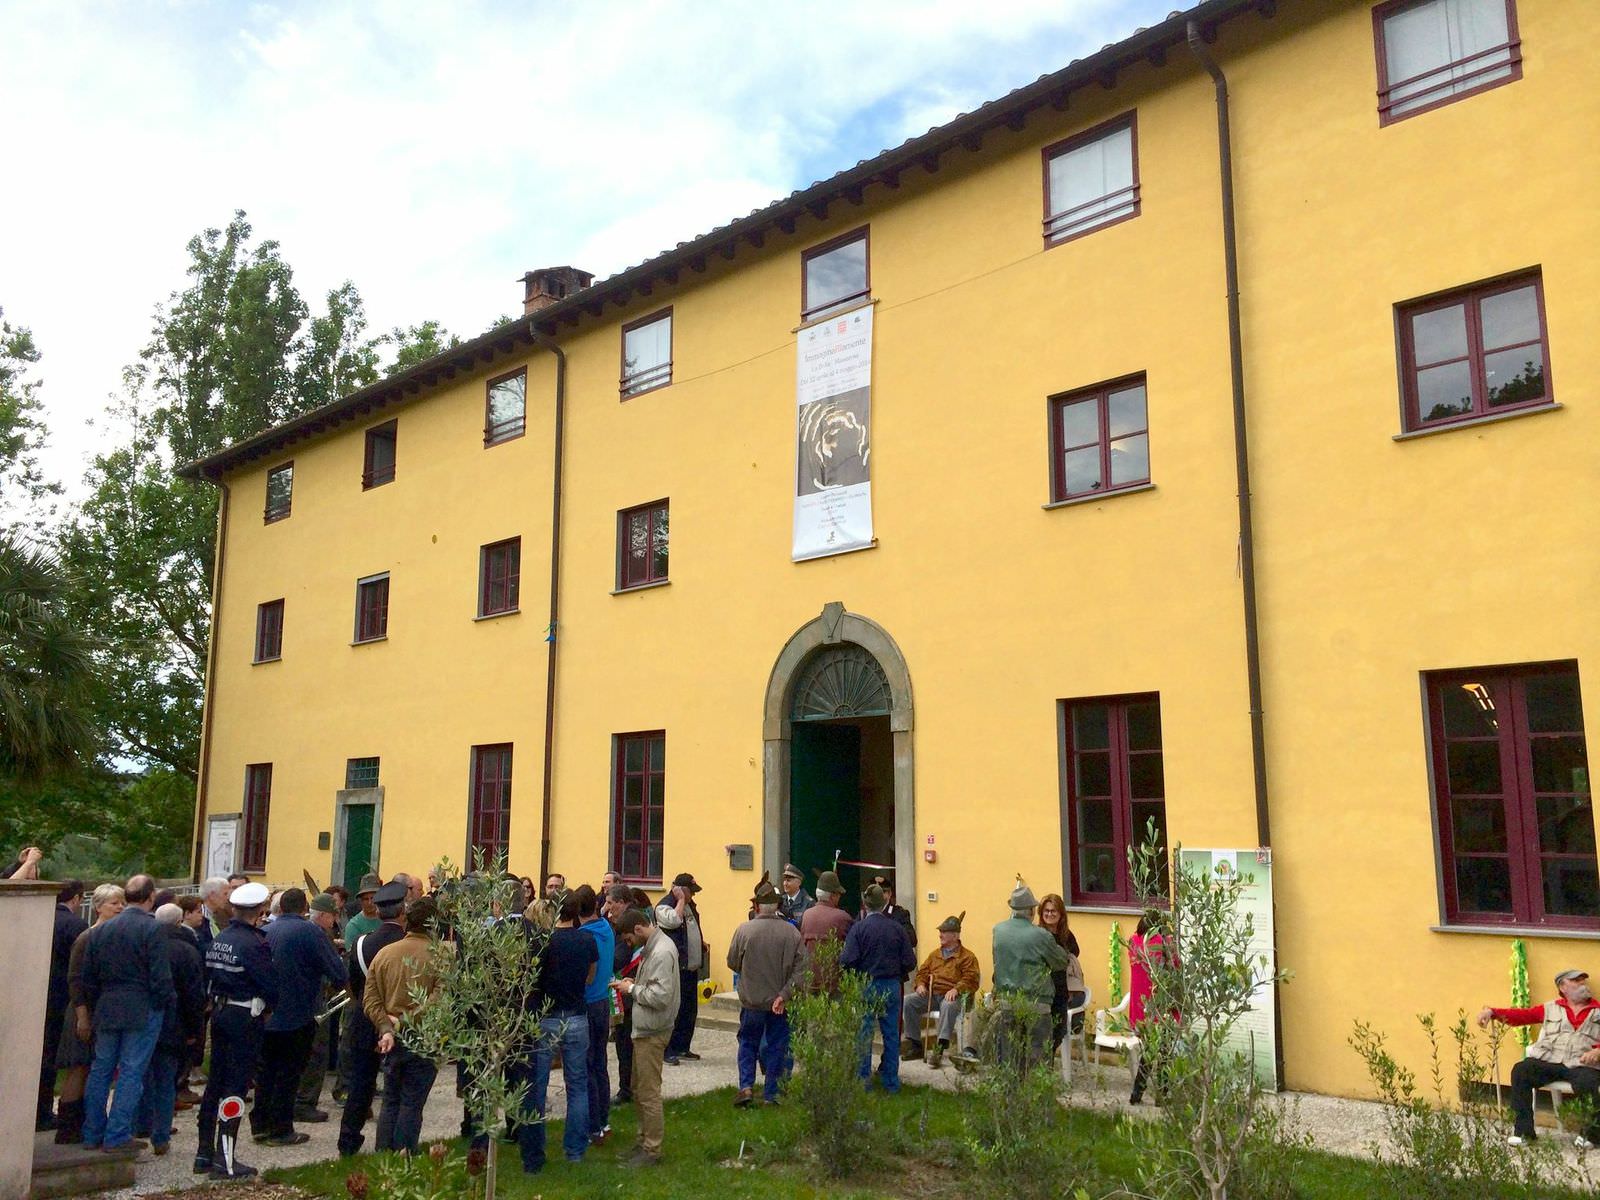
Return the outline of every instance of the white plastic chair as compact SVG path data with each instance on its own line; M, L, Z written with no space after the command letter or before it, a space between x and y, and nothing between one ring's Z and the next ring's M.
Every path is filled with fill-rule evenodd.
M1093 998L1092 989L1086 983L1083 1001L1077 1006L1066 1010L1065 1017L1066 1026L1061 1049L1061 1068L1064 1081L1070 1085L1072 1077L1071 1053L1073 1045L1079 1041L1079 1036L1073 1033L1072 1026L1074 1018L1085 1014ZM1085 1028L1082 1054L1087 1066L1087 1022Z
M1552 1111L1555 1118L1558 1129L1561 1128L1559 1105L1561 1097L1573 1095L1574 1090L1570 1084L1564 1081L1557 1080L1539 1087L1536 1092L1540 1090L1546 1091L1550 1094ZM1532 1045L1525 1052L1525 1058L1530 1056ZM1535 1095L1535 1109L1536 1107L1536 1093Z
M1101 1009L1096 1012L1094 1043L1096 1047L1128 1053L1130 1070L1136 1077L1142 1054L1142 1040L1133 1034L1114 1034L1109 1031L1109 1016L1114 1013L1119 1013L1126 1017L1131 999L1131 994L1125 994L1119 1004L1111 1009Z

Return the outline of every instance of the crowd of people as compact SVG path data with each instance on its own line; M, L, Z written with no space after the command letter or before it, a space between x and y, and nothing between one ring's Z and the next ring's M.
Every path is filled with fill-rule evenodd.
M304 1125L332 1119L319 1103L332 1073L342 1156L360 1153L375 1115L375 1148L415 1152L439 1065L408 1047L404 1027L436 987L437 947L451 943L439 892L454 885L434 874L365 875L351 897L342 888L273 890L242 875L205 880L195 895L176 896L145 875L94 888L82 920L83 884L70 880L58 891L37 1126L90 1149L169 1151L175 1112L197 1109L196 1172L226 1181L256 1174L237 1154L244 1122L259 1147L305 1143ZM613 1106L635 1104L639 1139L624 1162L644 1167L659 1162L664 1144L663 1069L693 1059L700 988L711 966L693 874L676 875L660 902L608 871L597 888L552 872L540 891L530 878L499 880L515 899L498 919L519 923L537 960L539 1036L507 1073L525 1085L525 1112L514 1133L526 1172L543 1168L548 1081L559 1061L567 1100L561 1150L573 1162L610 1138ZM761 1103L777 1105L791 1069L789 1006L798 989L838 986L808 967L823 941L838 940L837 970L859 972L876 1007L861 1029L859 1074L865 1086L899 1091L901 1058L922 1058L935 1070L952 1054L977 1059L960 1030L981 984L978 956L961 942L965 912L938 924L939 943L918 960L917 931L886 875L869 881L854 915L843 907L844 887L836 871L821 871L812 895L799 868L787 863L776 885L763 875L725 954L740 1004L735 1105ZM1018 993L1036 1014L1024 1053L1038 1062L1067 1035L1069 1012L1083 1007L1083 974L1063 899L1052 893L1039 902L1020 879L992 936L993 990ZM462 1131L482 1147L489 1137L464 1113ZM874 1032L883 1044L876 1068L870 1060ZM247 1113L229 1100L254 1095ZM458 1095L469 1082L458 1063Z

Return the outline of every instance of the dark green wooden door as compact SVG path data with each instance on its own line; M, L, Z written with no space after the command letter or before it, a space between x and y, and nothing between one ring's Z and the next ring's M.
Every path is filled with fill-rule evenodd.
M371 804L346 804L343 809L345 825L343 861L340 865L339 881L353 892L363 875L373 870L373 838L375 806Z
M814 889L818 871L831 868L837 852L844 859L860 859L860 778L861 732L857 725L796 721L791 728L790 858L806 875L808 891ZM839 873L847 893L842 905L852 912L860 900L861 868L839 867Z

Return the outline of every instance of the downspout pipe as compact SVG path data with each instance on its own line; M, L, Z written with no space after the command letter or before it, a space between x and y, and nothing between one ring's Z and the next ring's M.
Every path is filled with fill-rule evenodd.
M1186 26L1187 45L1213 81L1217 111L1222 217L1239 529L1239 554L1242 583L1255 808L1258 846L1272 846L1266 763L1252 513L1244 379L1228 86L1226 77L1206 47L1197 21L1190 19Z
M550 872L556 689L559 636L558 630L561 562L565 406L567 358L561 347L530 322L529 333L535 343L545 348L555 357L556 369L553 469L553 494L551 514L549 623L546 632L548 646L543 763L541 835L538 884L541 889Z
M197 883L201 882L204 857L205 814L209 796L209 778L213 733L219 616L223 595L223 584L227 545L231 492L227 483L219 478L204 476L219 488L220 497L213 568L214 572L205 676L201 742L193 833L192 880Z

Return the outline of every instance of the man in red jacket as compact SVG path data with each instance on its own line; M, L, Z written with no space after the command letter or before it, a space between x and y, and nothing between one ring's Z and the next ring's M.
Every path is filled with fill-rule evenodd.
M1587 972L1568 968L1555 977L1559 998L1538 1006L1523 1008L1484 1007L1477 1016L1480 1027L1496 1020L1512 1026L1541 1025L1539 1036L1511 1072L1510 1103L1514 1118L1514 1131L1508 1142L1515 1147L1534 1140L1533 1089L1559 1081L1570 1084L1575 1095L1600 1093L1600 1006L1589 988ZM1600 1109L1576 1143L1581 1150L1600 1143Z

